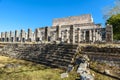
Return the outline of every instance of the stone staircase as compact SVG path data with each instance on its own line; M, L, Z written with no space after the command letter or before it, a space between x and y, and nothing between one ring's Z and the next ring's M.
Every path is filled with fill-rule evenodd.
M21 59L25 59L26 60L31 61L42 64L52 67L57 67L65 69L69 66L68 65L73 63L74 61L74 59L76 52L78 46L77 45L69 44L38 44L40 45L37 44L33 45L27 45L17 46L13 48L12 46L12 50L8 51L8 52L10 55L15 54L17 55L13 56L13 57ZM9 47L5 48L8 49L8 48Z

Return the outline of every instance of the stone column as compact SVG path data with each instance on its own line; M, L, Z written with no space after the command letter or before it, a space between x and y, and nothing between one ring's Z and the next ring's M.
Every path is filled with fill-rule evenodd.
M102 30L100 28L99 35L99 41L102 41Z
M100 41L101 41L100 30L99 28L97 31L97 40Z
M5 42L5 33L3 32L1 32L1 41L4 42Z
M25 34L25 31L23 30L21 30L21 42L25 42L26 41L25 36L26 38Z
M93 29L93 42L97 41L96 40L96 36L95 29Z
M32 32L32 37L33 35L32 40L32 41L36 41L36 39L35 32Z
M13 42L14 42L14 38L15 38L14 32L10 31L10 41Z
M75 43L75 34L74 36L75 32L74 27L72 24L70 27L70 43L73 43L71 44Z
M106 29L106 42L113 42L113 29L112 25L107 24Z
M63 42L63 31L61 31L61 42Z
M98 32L98 28L96 31L96 41L98 41L99 37Z
M67 43L70 43L69 38L69 32L70 31L66 30L66 37Z
M25 40L28 40L28 34L29 33L25 32ZM30 39L31 39L31 38L30 37ZM31 42L31 41L30 40L30 42Z
M79 31L79 44L82 40L81 37L82 33L81 28Z
M61 26L56 26L56 39L60 41L61 34L60 31L61 33L60 29L61 30L60 27Z
M45 36L44 34L45 38L45 41L49 41L48 40L49 28L47 27L45 27Z
M89 30L89 41L92 42L92 30Z
M35 40L36 42L40 41L39 33L40 33L39 29L38 27L35 31Z
M32 30L30 29L28 29L28 35L27 39L30 43L32 40Z
M20 36L18 31L16 29L15 31L15 41L18 42L19 42L19 40Z
M86 40L86 31L84 29L84 35L83 36L85 42Z
M7 32L5 32L5 42L9 42L7 40Z
M9 32L5 32L6 43L7 42L11 41L10 40L10 36Z
M81 40L81 31L78 27L77 33L78 37L78 40L77 40L79 44Z

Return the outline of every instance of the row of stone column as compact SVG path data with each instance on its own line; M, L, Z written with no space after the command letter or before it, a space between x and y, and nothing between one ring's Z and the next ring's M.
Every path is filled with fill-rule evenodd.
M5 42L24 42L31 37L32 33L33 32L29 29L28 28L28 33L27 33L23 30L22 29L19 34L19 31L15 30L15 32L9 31L11 32L1 32L1 34L0 41Z
M48 39L50 38L54 40L54 41L58 41L70 43L79 43L83 41L87 42L91 42L102 41L102 34L99 28L93 29L82 29L78 28L76 33L76 29L73 25L70 25L68 30L63 29L61 29L61 26L56 26L55 32L53 29L54 33L53 31L54 36L53 37L50 35L51 29L50 27L40 28L36 29L35 32L32 32L31 28L30 30L29 28L27 33L23 30L22 29L19 34L19 31L16 30L15 32L9 31L11 32L5 32L5 33L3 32L2 31L0 40L3 42L23 42L27 41L30 42L37 41L35 42L44 41L53 41ZM112 28L111 26L107 26L106 29L106 41L113 41L113 33ZM77 33L77 42L76 41L76 35ZM62 30L66 31L64 32L62 32ZM65 37L63 36L66 35Z
M102 34L100 29L99 28L95 29L81 29L79 28L77 29L75 34L72 34L76 36L77 40L74 40L78 43L83 42L91 42L102 41Z
M84 30L80 30L80 28L77 29L77 42L76 42L75 35L76 35L75 30L75 28L72 24L69 28L71 29L65 30L62 32L59 25L58 27L57 25L56 30L56 36L55 40L61 40L63 42L71 43L79 43L83 41L87 41L86 38L86 31L90 32L89 33L89 37L88 41L90 42L101 41L102 40L102 36L100 30L98 29L92 29Z

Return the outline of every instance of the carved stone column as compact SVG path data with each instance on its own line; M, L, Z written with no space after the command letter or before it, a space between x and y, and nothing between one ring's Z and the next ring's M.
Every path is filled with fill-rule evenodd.
M5 32L5 41L8 42L10 41L10 36L9 32Z
M47 27L45 27L45 36L44 34L45 38L45 41L49 41L48 40L49 28Z
M3 32L1 32L1 41L4 42L5 42L5 33Z
M85 42L86 40L86 30L84 30L84 35L83 36Z
M94 28L93 30L93 42L97 41L96 40L96 33Z
M61 33L61 31L60 26L56 26L56 39L60 41Z
M66 30L66 35L67 43L70 43L69 36L69 30Z
M20 37L21 42L25 42L25 36L26 38L25 34L25 31L23 30L21 30Z
M15 32L15 41L18 42L19 42L20 36L18 31L16 29Z
M40 32L38 27L35 31L35 41L38 42L40 41Z
M78 27L77 32L78 40L77 40L79 44L81 40L81 31Z
M113 42L113 29L112 25L107 24L106 29L106 42Z
M71 44L75 43L75 33L74 26L72 24L70 27L70 43L73 43Z
M15 37L14 32L10 31L10 41L12 42L16 41L14 39Z
M30 43L33 39L31 38L33 38L32 34L32 30L30 29L28 29L28 35L27 39Z
M63 31L61 31L61 42L65 41L63 40L64 38Z
M89 30L89 40L91 43L92 39L92 30Z
M96 31L96 41L98 41L99 37L98 32L98 28Z

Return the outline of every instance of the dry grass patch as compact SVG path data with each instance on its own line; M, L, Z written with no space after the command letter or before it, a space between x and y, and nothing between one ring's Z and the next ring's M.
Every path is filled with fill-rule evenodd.
M61 78L60 74L66 71L59 69L55 68L51 68L43 65L34 63L27 61L14 59L6 57L0 56L0 63L2 66L0 69L0 80L9 80L7 79L12 80L75 80L77 77L77 75L75 71L73 71L69 73L69 77L67 78L61 79ZM7 67L5 66L8 65Z

